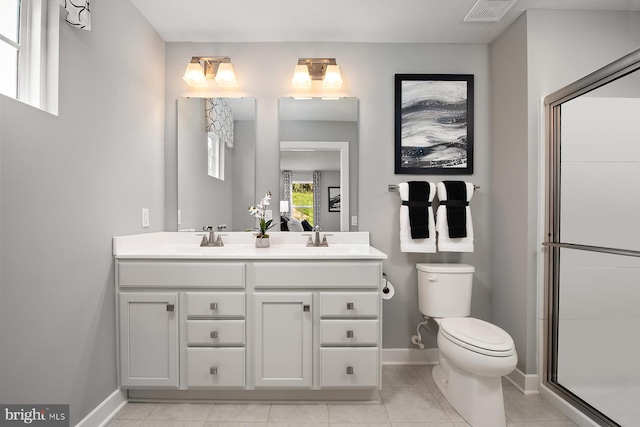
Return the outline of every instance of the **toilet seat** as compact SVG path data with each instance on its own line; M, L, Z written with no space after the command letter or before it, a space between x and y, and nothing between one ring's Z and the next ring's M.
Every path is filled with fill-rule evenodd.
M464 317L459 317L455 318L441 318L439 323L440 327L440 333L450 341L458 345L474 352L489 356L498 357L507 357L515 354L515 346L512 337L505 331L497 326L479 319Z

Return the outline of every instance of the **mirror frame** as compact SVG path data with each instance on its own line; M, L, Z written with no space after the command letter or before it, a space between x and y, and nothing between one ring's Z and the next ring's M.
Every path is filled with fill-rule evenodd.
M340 231L349 231L349 205L350 201L349 190L349 142L319 141L280 141L280 151L298 151L302 150L307 151L311 150L318 151L340 151L340 156Z

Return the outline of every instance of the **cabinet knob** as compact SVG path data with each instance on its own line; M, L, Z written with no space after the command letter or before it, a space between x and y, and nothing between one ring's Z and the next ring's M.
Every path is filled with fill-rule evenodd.
M175 308L174 304L167 304L166 309L167 312L173 312Z
M347 330L346 333L346 337L348 338L352 338L354 337L354 333L353 330Z
M211 331L210 334L210 338L218 338L218 331Z
M354 373L354 368L351 366L347 366L346 371L347 375L353 375Z
M213 310L218 310L218 304L216 303L210 303L210 309Z
M309 312L310 310L310 305L305 305L307 304L303 305L303 311L305 312Z
M347 310L353 310L354 308L354 303L350 302L348 302L347 305Z

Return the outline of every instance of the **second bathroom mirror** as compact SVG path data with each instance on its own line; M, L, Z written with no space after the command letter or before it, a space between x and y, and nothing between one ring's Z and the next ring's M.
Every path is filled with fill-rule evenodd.
M318 98L281 98L279 108L280 161L280 187L279 198L281 231L308 231L313 227L319 225L323 231L357 231L358 158L358 99L353 97L332 99Z

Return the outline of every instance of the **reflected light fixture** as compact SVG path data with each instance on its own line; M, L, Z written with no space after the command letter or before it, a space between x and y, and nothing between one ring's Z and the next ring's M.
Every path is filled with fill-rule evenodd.
M192 58L185 71L183 78L188 85L192 87L208 87L207 79L215 79L220 87L237 87L238 85L233 66L230 61L230 57L201 57L197 56Z
M312 80L322 80L324 89L339 89L342 85L342 80L339 67L336 62L335 58L300 58L295 68L294 75L292 79L292 87L295 89L310 89L312 85Z

